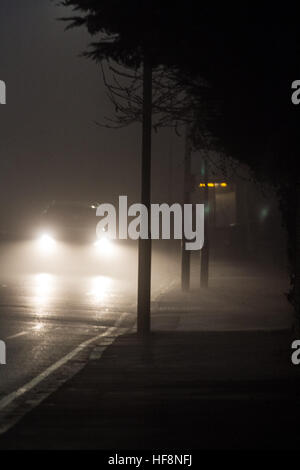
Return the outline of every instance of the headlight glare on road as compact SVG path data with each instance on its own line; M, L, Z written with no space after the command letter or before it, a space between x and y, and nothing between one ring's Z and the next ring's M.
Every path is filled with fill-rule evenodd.
M42 234L38 240L38 244L39 248L42 253L53 253L54 249L55 251L56 242L54 238L51 235L47 234Z
M94 245L99 253L107 255L111 255L113 252L113 242L107 236L103 236L95 242Z

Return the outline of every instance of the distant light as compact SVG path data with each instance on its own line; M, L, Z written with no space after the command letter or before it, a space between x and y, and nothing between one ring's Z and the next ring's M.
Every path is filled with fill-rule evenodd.
M96 206L95 205L91 205L91 206L92 209L96 209Z
M218 187L222 187L224 188L228 186L228 183L224 182L220 183L212 182L208 182L207 185L207 187L211 188ZM206 183L199 183L198 187L200 188L204 188L206 187Z
M264 207L260 210L259 217L261 221L264 221L266 219L269 214L270 210L269 211L269 207Z

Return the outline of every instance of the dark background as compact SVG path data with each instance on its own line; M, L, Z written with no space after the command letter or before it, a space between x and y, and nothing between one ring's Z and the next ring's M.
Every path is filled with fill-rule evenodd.
M1 217L0 227L30 224L30 217L35 215L52 199L110 202L115 202L120 194L127 194L130 200L138 200L140 192L140 161L141 131L139 123L118 131L96 126L95 121L103 121L105 116L113 117L114 110L106 95L99 66L79 56L90 41L88 34L80 30L64 31L65 25L57 20L60 16L69 15L70 11L57 6L48 0L1 0L0 9L0 78L7 83L7 105L0 108L0 178ZM153 200L164 201L170 199L170 186L172 178L172 199L182 201L182 179L183 139L177 137L171 130L163 130L153 136ZM170 177L170 154L172 154L172 173Z

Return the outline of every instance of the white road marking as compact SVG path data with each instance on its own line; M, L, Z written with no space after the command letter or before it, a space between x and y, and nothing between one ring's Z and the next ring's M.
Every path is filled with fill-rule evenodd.
M32 331L36 331L38 330L37 326L39 325L36 325L36 326L32 328L28 331L23 331L21 332L10 336L5 339L6 341L12 339L20 337L28 334Z
M11 336L7 337L6 340L8 340L23 336L28 334L30 332L26 331L23 331L21 332Z
M113 343L116 338L123 332L125 328L118 328L126 314L124 312L114 326L109 328L104 332L82 343L73 350L23 386L0 400L0 413L3 413L4 409L13 404L14 401L34 388L41 382L81 352L92 343L98 340L114 333L114 337L103 346L102 354L109 345ZM63 383L72 378L72 373L69 376L60 381L60 383L53 389L44 393L35 401L33 406L30 409L34 408L58 388ZM26 414L29 410L27 410L15 417L7 423L2 424L0 427L0 434L4 433L9 429ZM79 368L75 371L78 372ZM129 330L126 327L125 330Z

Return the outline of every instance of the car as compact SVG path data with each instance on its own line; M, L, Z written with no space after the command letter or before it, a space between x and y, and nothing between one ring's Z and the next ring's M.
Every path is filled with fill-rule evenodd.
M109 252L112 248L112 240L109 240L104 230L102 237L97 237L96 232L97 221L96 210L99 204L96 202L91 203L56 201L52 201L43 211L41 215L37 232L37 243L40 251L45 254L54 253L58 244L79 245L85 245L93 247L100 252Z

